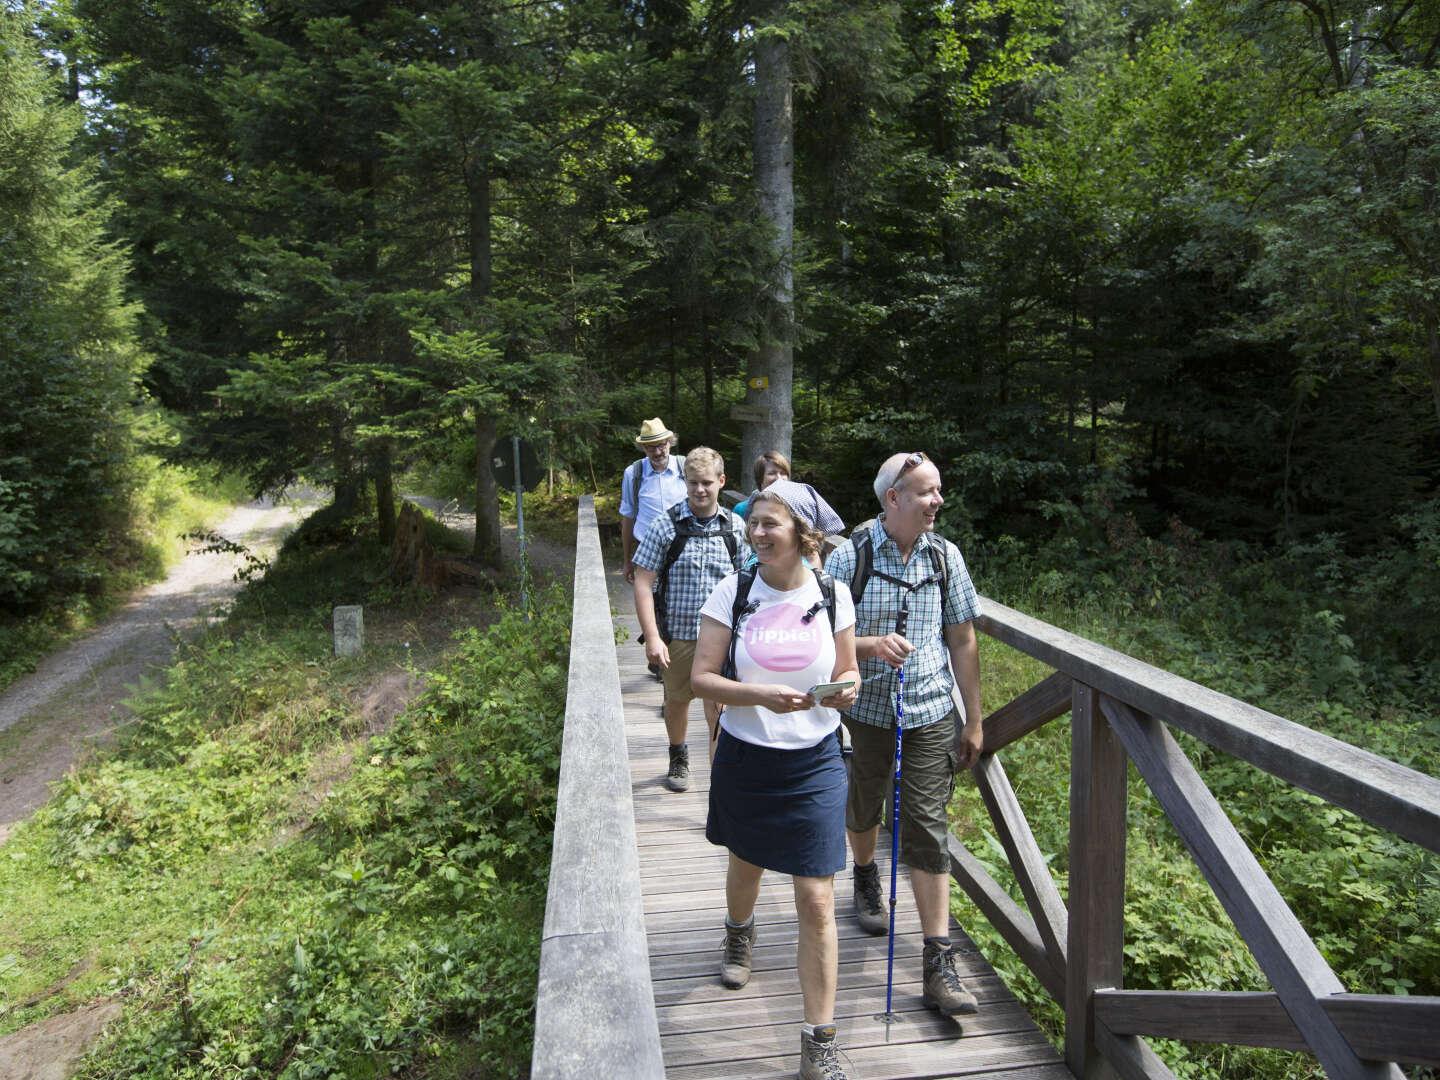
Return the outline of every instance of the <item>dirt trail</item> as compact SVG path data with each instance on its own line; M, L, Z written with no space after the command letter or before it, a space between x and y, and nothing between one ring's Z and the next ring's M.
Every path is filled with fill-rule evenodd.
M0 694L0 844L16 822L49 798L48 784L61 777L85 746L110 734L129 714L122 702L143 677L165 664L173 650L176 635L195 631L241 587L232 578L241 560L227 554L188 554L164 581L140 591L101 627L46 658L37 669ZM265 499L235 509L216 531L266 557L272 556L284 538L314 505Z

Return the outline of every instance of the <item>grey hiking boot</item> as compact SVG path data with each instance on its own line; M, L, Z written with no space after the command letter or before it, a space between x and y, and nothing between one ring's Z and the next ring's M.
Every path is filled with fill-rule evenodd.
M730 989L739 989L748 983L751 972L752 948L757 935L753 916L748 926L736 927L727 920L723 954L720 972L722 985Z
M814 1037L806 1034L802 1028L799 1080L851 1080L849 1073L841 1062L836 1040L836 1030L834 1025L816 1025Z
M872 861L868 868L854 867L853 874L855 914L861 928L870 935L885 935L888 931L888 917L882 902L882 890L878 864Z
M938 1011L948 1016L978 1013L978 1002L974 995L965 989L956 969L954 953L950 947L926 942L922 959L924 975L922 1001L927 1008Z
M666 787L673 791L679 792L688 790L690 783L690 774L688 748L688 744L681 744L677 746L669 746L669 769L665 781Z

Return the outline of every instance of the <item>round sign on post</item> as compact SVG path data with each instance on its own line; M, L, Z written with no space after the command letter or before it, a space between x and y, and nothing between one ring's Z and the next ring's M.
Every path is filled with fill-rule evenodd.
M497 440L492 452L491 463L492 474L499 485L512 490L516 485L515 456L514 452L515 440L509 436ZM519 440L519 475L521 490L534 490L540 483L544 476L534 447L525 440Z

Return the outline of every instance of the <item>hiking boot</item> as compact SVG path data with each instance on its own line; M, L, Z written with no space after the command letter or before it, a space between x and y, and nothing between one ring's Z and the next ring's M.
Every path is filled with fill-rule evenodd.
M689 790L690 782L690 774L688 748L686 744L669 747L669 769L664 783L670 790L678 792Z
M928 943L924 946L923 963L924 976L922 1002L927 1008L938 1011L948 1016L978 1013L978 1002L974 995L965 989L956 969L954 952L949 946Z
M807 1035L802 1028L799 1080L850 1080L850 1075L840 1061L836 1040L836 1030L834 1025L816 1025L814 1037Z
M888 917L882 902L882 889L878 864L872 860L869 868L853 867L853 875L855 913L861 929L872 935L885 935L888 931Z
M738 989L745 986L750 979L752 950L756 935L756 928L753 917L747 926L736 927L727 920L725 927L725 938L720 972L722 985L730 989Z

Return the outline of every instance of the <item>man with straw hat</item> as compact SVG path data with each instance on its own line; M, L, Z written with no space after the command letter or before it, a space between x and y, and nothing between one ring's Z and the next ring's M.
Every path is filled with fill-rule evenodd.
M655 417L643 421L639 436L633 441L646 455L626 468L623 478L619 513L624 556L624 575L627 583L633 584L635 570L633 559L637 546L655 519L686 498L687 492L684 469L684 457L670 453L677 439L661 418Z

